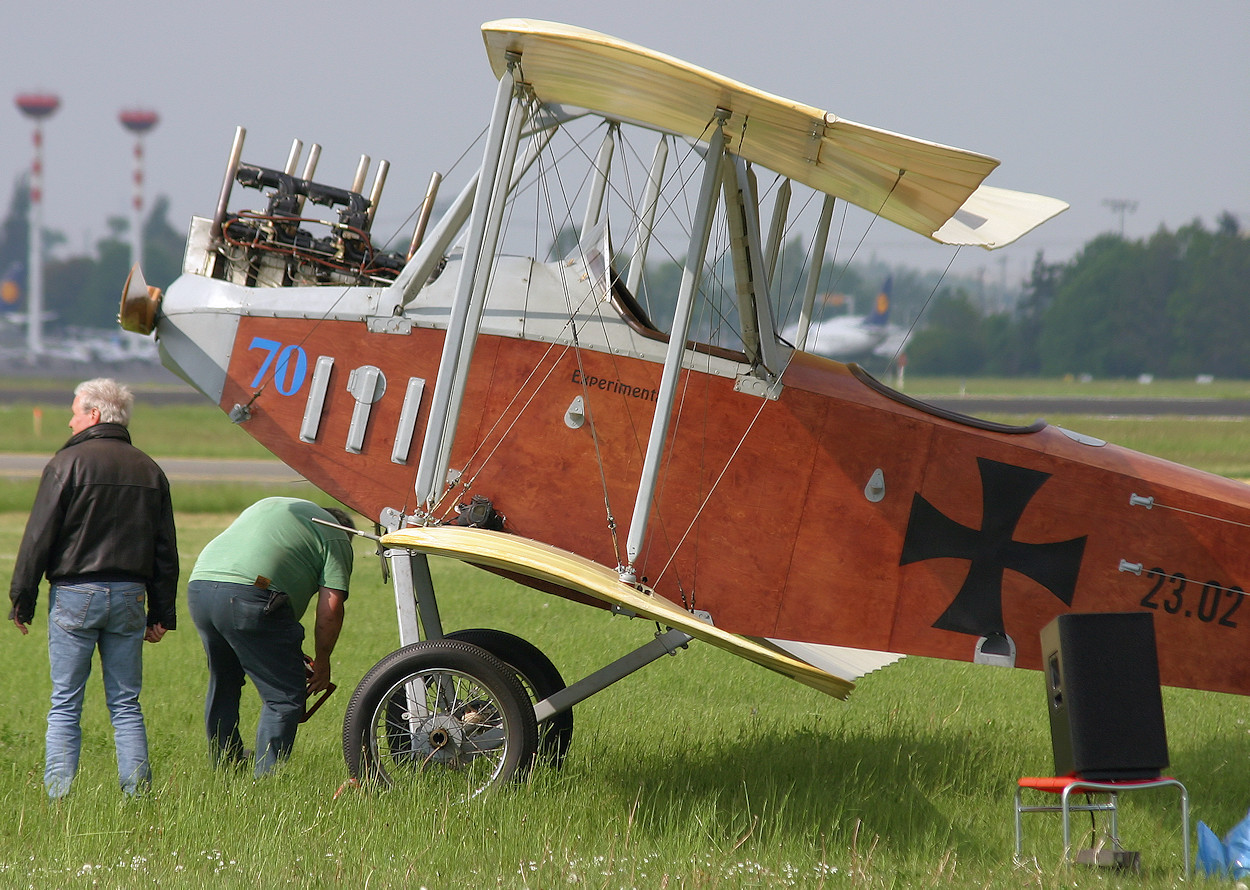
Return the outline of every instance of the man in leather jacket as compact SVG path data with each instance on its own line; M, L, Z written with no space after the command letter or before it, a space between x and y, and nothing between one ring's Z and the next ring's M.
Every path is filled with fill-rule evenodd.
M157 642L176 625L175 600L179 570L173 514L167 479L157 464L131 443L127 427L134 398L128 388L102 377L77 386L69 425L73 435L45 467L17 557L10 589L12 622L23 635L33 619L39 586L45 575L50 583L48 634L52 688L46 743L45 784L50 798L65 796L78 767L81 738L80 717L94 650L99 648L106 699L114 728L120 785L128 795L143 792L151 782L145 726L139 700L142 676L142 641Z

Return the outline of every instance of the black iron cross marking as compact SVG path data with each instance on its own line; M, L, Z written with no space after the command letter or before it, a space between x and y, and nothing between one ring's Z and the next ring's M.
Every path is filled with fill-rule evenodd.
M1087 536L1061 542L1038 544L1013 541L1014 531L1028 503L1051 474L978 457L982 488L982 528L977 530L953 521L915 493L899 565L937 558L967 559L971 563L967 576L957 595L932 627L980 636L1004 632L1002 608L1003 571L1009 569L1021 573L1041 585L1066 604L1071 604Z

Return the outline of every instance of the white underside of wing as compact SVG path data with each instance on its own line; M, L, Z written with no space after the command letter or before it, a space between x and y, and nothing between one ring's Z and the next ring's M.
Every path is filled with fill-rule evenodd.
M777 648L789 655L818 669L849 682L894 663L904 658L902 654L768 638L763 638L760 643Z
M970 245L992 249L1010 244L1032 229L1068 208L1068 203L1050 197L981 185L971 194L958 211L931 236L936 240L949 245Z

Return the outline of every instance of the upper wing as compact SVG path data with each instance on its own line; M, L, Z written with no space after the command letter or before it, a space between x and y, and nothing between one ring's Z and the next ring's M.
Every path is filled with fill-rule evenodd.
M562 24L506 18L482 25L490 62L497 76L506 69L510 53L520 55L518 78L544 103L572 106L696 139L706 139L718 109L731 113L725 126L731 152L810 187L843 199L939 242L992 248L1006 244L1068 207L1063 201L999 189L982 192L981 182L999 163L994 158L855 123L819 109L781 98L664 54L593 31Z

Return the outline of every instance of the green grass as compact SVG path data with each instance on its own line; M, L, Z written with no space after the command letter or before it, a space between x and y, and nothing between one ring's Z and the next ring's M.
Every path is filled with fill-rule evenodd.
M577 706L574 745L561 772L539 767L528 782L462 805L413 787L387 793L336 790L347 777L341 753L341 720L353 687L370 666L397 645L393 600L367 544L360 540L347 621L332 662L339 690L300 733L293 762L268 781L210 771L201 722L206 675L201 647L183 607L179 629L146 650L144 698L155 774L155 792L144 802L124 802L117 788L111 738L98 675L88 686L82 765L70 798L49 804L41 788L42 740L48 691L45 619L42 608L29 637L8 633L0 690L0 745L9 768L0 777L8 818L0 823L0 886L115 887L595 887L1171 887L1181 867L1175 797L1154 791L1124 798L1121 833L1131 848L1143 852L1144 874L1130 877L1062 867L1057 816L1027 816L1026 851L1036 860L1015 868L1010 800L1016 776L1046 771L1052 755L1040 674L913 658L863 679L849 702L836 701L706 645L695 644ZM571 681L651 638L652 627L533 592L457 563L434 561L446 627L495 626L521 634L547 652ZM1195 814L1223 833L1243 816L1250 789L1245 763L1250 746L1244 701L1232 696L1166 689L1172 771L1188 784ZM179 547L185 566L233 514L180 514ZM9 571L26 516L0 513L0 571ZM248 688L245 733L255 728L255 695Z
M1250 430L1250 418L1158 416L1152 417L1073 415L1046 415L1045 420L1053 425L1103 439L1108 442L1230 478L1250 479L1250 450L1246 445ZM1014 424L1027 424L1037 418L1033 415L985 414L984 418Z
M302 481L287 483L242 483L238 482L208 483L178 481L171 484L171 498L176 512L197 513L239 512L254 501L269 496L302 497L322 503L332 504L336 502L310 483ZM0 512L29 510L35 496L38 485L38 479L13 480L0 478Z
M130 427L135 444L156 457L247 458L255 459L272 458L271 454L238 426L230 422L220 409L206 401L201 405L153 405L144 403L140 394L136 400ZM0 406L0 453L52 453L69 438L69 403L62 393L54 393L45 401L12 403Z
M1044 690L1038 673L913 658L864 678L848 702L838 702L705 644L663 659L578 706L573 746L562 771L538 768L527 782L461 805L416 787L388 793L335 792L347 776L341 750L342 717L353 687L370 667L398 645L392 592L382 582L372 544L359 540L348 618L332 664L339 690L300 733L293 762L266 782L209 770L203 725L204 655L183 605L180 628L146 650L144 698L155 774L154 794L140 802L124 802L116 786L112 744L98 671L88 687L82 766L71 797L56 806L46 800L41 783L47 697L46 589L30 636L6 631L0 685L0 790L8 817L0 822L0 887L412 887L444 888L1069 887L1172 888L1182 872L1175 795L1160 790L1123 799L1121 834L1144 858L1140 877L1062 866L1057 816L1026 816L1026 866L1013 867L1012 795L1016 776L1045 772L1052 759ZM650 639L653 627L533 592L457 563L434 561L433 570L447 629L486 626L517 632L547 652L571 682ZM1193 813L1222 835L1244 816L1250 801L1250 715L1241 697L1165 688L1171 768L1189 787ZM1231 422L1055 417L1062 426L1231 475L1250 476L1239 450L1241 426ZM204 444L224 437L226 457L263 457L263 449L209 407L136 409L135 440L154 454L202 456ZM251 486L181 485L175 493L184 577L202 546L252 500L272 492ZM0 421L0 450L50 452L67 438L62 400L49 399L42 438L14 429L30 422L30 406L7 406L17 421ZM0 574L9 575L35 482L0 484ZM255 694L246 690L245 735L255 729Z
M1159 416L1155 417L1118 417L1103 415L1049 415L1048 422L1094 436L1122 446L1233 478L1250 478L1250 452L1244 445L1248 421L1244 418ZM139 393L131 426L135 443L155 457L205 457L277 460L239 426L232 423L212 404L165 406L145 405ZM1139 397L1143 395L1202 398L1250 398L1250 380L1200 385L1189 381L1166 381L1146 387L1131 381L1099 381L1089 384L1047 380L967 380L968 395L1074 395ZM52 453L68 439L68 408L61 393L53 392L46 402L0 405L0 453ZM193 511L232 510L231 499L212 494L218 486L182 486L176 494L184 500L175 507ZM960 381L938 378L909 379L908 394L933 397L958 393ZM33 495L34 485L0 482L0 510L23 508ZM1010 423L1031 423L1037 416L993 413L983 417ZM31 413L36 406L44 412L37 428ZM264 494L281 493L265 489Z
M134 443L155 458L278 459L207 401L198 405L145 405L142 392L138 393L130 427ZM46 383L49 393L47 400L16 402L0 406L0 453L52 454L69 439L69 410L65 395L73 385L56 388ZM206 483L178 482L171 490L175 510L182 512L237 512L260 497L283 495L325 499L313 485L303 482L282 484ZM29 509L37 489L38 479L0 479L0 512Z
M904 389L908 394L918 397L947 397L959 395L974 397L1008 396L1164 398L1250 399L1250 381L1218 379L1205 384L1192 379L1177 380L1157 379L1146 385L1134 379L1099 379L1084 381L1070 376L1063 378L1022 378L926 377L906 375Z

